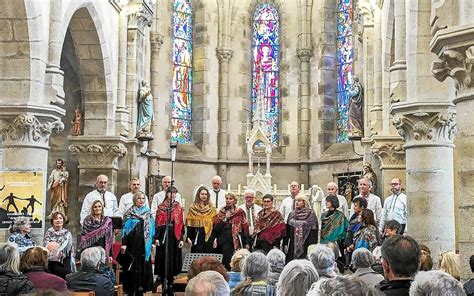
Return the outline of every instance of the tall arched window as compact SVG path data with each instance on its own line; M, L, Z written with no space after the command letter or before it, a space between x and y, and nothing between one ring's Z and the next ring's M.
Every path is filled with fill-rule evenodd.
M252 74L252 91L251 95L252 103L252 113L255 114L258 98L263 98L264 102L264 112L268 125L270 139L273 144L277 145L279 137L279 112L280 108L279 99L279 73L280 51L279 29L280 25L278 12L274 5L270 3L261 3L256 6L253 17L252 59L253 57Z
M338 0L337 9L337 109L338 113L337 122L337 142L348 142L348 137L349 125L348 114L350 98L348 92L353 80L353 41L352 32L353 10L353 0Z
M172 131L171 136L172 140L182 143L186 143L191 141L191 112L192 90L192 39L193 29L192 8L190 0L174 0L172 21L173 53L173 86L171 103L172 111Z

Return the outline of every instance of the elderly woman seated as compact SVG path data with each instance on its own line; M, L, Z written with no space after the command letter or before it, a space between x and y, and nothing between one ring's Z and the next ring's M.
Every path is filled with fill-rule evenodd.
M277 284L277 296L284 296L291 295L289 296L305 295L313 284L319 280L318 274L313 264L309 261L304 259L298 260L293 260L288 263L284 268L280 276L279 280Z
M267 257L269 262L269 266L268 283L274 286L276 286L282 271L285 265L285 261L286 257L284 253L281 250L277 249L273 249L268 252Z
M77 272L69 274L66 278L67 284L70 290L75 291L95 291L95 296L111 296L114 292L114 286L111 280L107 276L100 274L97 268L99 267L101 258L101 250L97 247L91 247L84 250L81 255L81 269Z
M61 246L56 242L50 241L52 242L47 243L46 247L49 252L48 261L48 268L49 272L64 279L71 271L70 269L65 267L61 260L62 259Z
M310 260L313 264L317 271L320 278L332 278L337 276L335 269L337 268L334 251L326 246L321 244L317 244L310 252L309 256L308 256Z
M8 237L8 242L15 243L18 248L19 253L22 254L26 250L36 245L35 241L29 236L31 229L30 219L25 217L17 217L14 221L12 225L10 226L9 230L11 234L9 238Z
M0 286L0 295L14 295L25 294L30 293L33 289L33 284L25 275L20 272L20 259L18 251L16 247L9 244L0 244L0 283L2 283Z
M429 271L420 271L415 277L412 283L409 291L410 295L415 296L423 296L428 295L432 296L461 295L465 295L465 293L461 283L448 273L438 270L433 270Z
M374 271L370 266L375 262L374 258L372 254L369 250L364 248L361 248L354 251L352 255L352 261L354 266L356 270L352 277L358 278L370 287L373 288L385 278Z
M230 265L231 269L232 270L228 273L229 275L229 286L231 290L235 288L238 284L242 282L243 278L242 277L242 270L245 259L250 253L247 249L243 248L235 252L231 259Z
M213 257L207 256L205 256L194 260L189 269L187 275L188 280L190 280L195 277L200 273L206 271L211 270L219 272L224 278L227 282L229 280L229 276L226 269L222 263L220 261Z
M215 271L208 270L200 273L189 281L188 285L186 286L185 295L188 296L199 296L203 295L224 296L229 296L230 292L229 286L221 274Z
M249 254L245 260L243 268L243 275L245 279L243 282L236 286L232 292L232 295L253 296L263 295L270 296L275 295L276 292L275 287L267 283L267 279L269 267L268 259L264 254L259 252Z
M373 296L380 295L380 293L374 289L369 287L363 282L358 278L353 278L341 276L338 276L333 278L321 280L313 285L313 286L307 295L309 296L330 295L356 295Z

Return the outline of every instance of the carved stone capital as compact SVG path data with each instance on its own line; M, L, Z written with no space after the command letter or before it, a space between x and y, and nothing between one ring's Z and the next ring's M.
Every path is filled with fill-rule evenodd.
M392 141L381 141L375 140L375 142L371 148L371 152L377 157L378 157L383 167L405 167L405 150L403 146L403 142L401 138L397 141L396 140Z
M31 113L24 113L15 117L12 123L0 131L0 135L5 146L32 146L42 148L49 149L49 138L53 132L58 133L62 132L64 129L64 124L59 119L53 118L40 118Z
M79 162L79 168L110 168L118 170L118 159L126 155L127 150L124 144L120 143L104 143L96 142L98 143L82 144L71 144L68 148L72 155L74 155L78 158Z
M159 51L164 41L164 35L160 33L156 32L152 32L150 33L150 37L151 47L152 51Z
M439 56L432 62L431 71L436 79L443 82L448 77L453 78L455 82L457 91L462 92L474 86L474 27L464 26L456 26L456 27L439 30L436 33L431 43L431 51Z
M128 24L128 29L136 29L143 33L145 26L150 27L153 21L154 12L151 5L148 1L143 0L138 4L132 4L129 8L127 16Z
M297 48L297 52L298 58L299 58L301 62L309 62L311 58L313 55L313 49L311 48L299 48L298 50Z
M221 63L225 62L229 62L233 55L233 50L229 48L224 48L220 47L222 48L216 48L216 54L220 62Z
M453 137L456 131L455 112L451 109L449 109L444 111L422 112L417 111L394 116L393 123L399 133L405 141L405 148L416 146L446 146L453 147Z
M360 0L357 2L356 17L356 18L361 25L364 26L373 26L374 22L374 9L376 9L376 7L374 7L373 1L365 0Z

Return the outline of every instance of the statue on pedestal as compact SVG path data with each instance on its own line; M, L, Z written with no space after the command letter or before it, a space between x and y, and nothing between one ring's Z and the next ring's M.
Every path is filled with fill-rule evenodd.
M372 182L372 186L370 190L370 192L374 193L376 191L377 187L377 176L373 170L373 169L371 165L372 164L367 163L363 164L363 175L362 177L367 179L371 181Z
M350 129L349 138L356 138L360 139L363 135L364 126L363 121L363 87L359 80L359 78L355 76L354 81L350 88L348 92L350 96L349 113L348 112L349 122L349 131Z
M139 92L137 132L136 138L142 141L148 141L154 138L151 131L151 127L153 116L153 97L151 93L151 89L147 80L142 80L141 85Z
M72 122L73 126L72 133L73 136L76 136L80 135L81 128L80 127L82 115L80 112L80 108L78 107L77 107L74 112L73 120Z
M48 179L48 188L51 192L51 213L56 212L62 212L65 216L67 205L67 191L69 180L69 174L67 170L62 159L56 159L56 167L51 173Z

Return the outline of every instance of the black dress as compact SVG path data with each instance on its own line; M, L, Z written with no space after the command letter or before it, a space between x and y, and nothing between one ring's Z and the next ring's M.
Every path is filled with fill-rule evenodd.
M122 238L122 244L127 246L126 251L132 255L134 259L129 271L125 270L123 272L124 291L125 291L130 295L143 295L145 292L153 290L153 278L151 256L147 262L145 259L145 243L143 227L143 221L140 221L129 234Z
M205 231L204 227L197 227L187 226L187 236L191 241L192 246L191 247L191 253L211 253L212 251L212 242L210 238L206 243L205 236Z
M283 243L284 245L288 245L288 252L286 255L286 261L287 263L292 260L295 259L306 259L307 255L307 250L310 244L316 244L318 241L318 229L311 229L309 230L309 234L306 240L304 241L303 246L303 251L301 255L297 258L294 258L294 227L288 224L286 226L286 231L287 235L284 239ZM289 246L288 243L288 239L289 241Z
M177 240L174 233L174 229L175 225L174 220L169 228L170 232L168 236L169 240L168 250L169 266L168 280L171 284L173 282L173 278L181 271L182 263L182 249L178 247L179 241L183 240L184 230L183 226L179 240ZM164 281L165 269L165 245L166 243L164 239L166 228L165 224L157 227L155 236L155 240L159 240L160 245L157 248L155 259L155 274L159 275L162 282Z
M228 221L225 222L220 219L219 223L214 224L214 228L210 240L212 243L216 237L217 239L217 247L215 251L223 255L222 264L230 271L230 262L234 252L234 246L232 232L232 224ZM241 243L240 247L242 248L246 246L244 245L250 244L250 240L247 234L243 230L239 234Z

